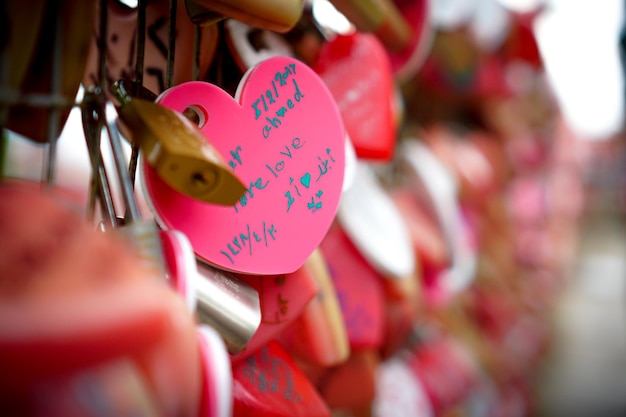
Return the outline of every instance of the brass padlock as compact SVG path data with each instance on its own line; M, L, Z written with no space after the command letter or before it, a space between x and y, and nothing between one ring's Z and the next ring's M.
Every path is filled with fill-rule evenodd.
M217 22L223 18L233 18L251 26L283 33L288 31L295 26L302 14L304 4L304 0L266 0L262 1L256 0L185 0L187 11L191 20L197 25L206 25Z
M133 99L121 105L118 111L122 131L127 138L140 146L142 152L147 161L168 185L187 196L209 203L221 205L235 205L247 190L245 186L231 171L227 163L219 153L207 140L202 132L191 121L181 114L155 103L140 99Z

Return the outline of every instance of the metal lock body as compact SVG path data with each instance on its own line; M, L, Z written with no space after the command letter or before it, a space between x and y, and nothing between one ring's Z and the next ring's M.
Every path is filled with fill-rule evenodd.
M196 281L197 313L200 322L211 326L222 336L230 353L235 354L243 350L259 327L261 320L261 310L259 293L253 288L232 274L219 270L198 262L199 277Z
M191 121L181 114L155 103L140 99L133 99L119 107L119 115L125 136L141 147L144 157L166 183L184 195L209 203L224 205L234 205L246 191L245 187L233 173L226 162L216 149L209 143L204 135Z
M302 14L304 0L266 0L262 1L254 0L185 0L189 17L195 24L204 25L214 23L226 17L235 19L253 26L282 33L291 29L298 21Z

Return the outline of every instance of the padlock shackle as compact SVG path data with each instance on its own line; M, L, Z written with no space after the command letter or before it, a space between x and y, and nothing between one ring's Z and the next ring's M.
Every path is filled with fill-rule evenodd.
M91 217L95 201L96 191L99 195L99 199L103 216L106 216L107 226L114 227L117 222L115 209L107 173L103 163L103 159L100 147L103 122L97 111L97 101L99 100L96 92L91 90L86 91L81 106L81 110L83 129L90 160L92 171L92 177L89 195L89 212Z
M116 169L123 199L126 207L125 220L132 222L140 219L139 211L134 196L134 189L126 163L124 159L124 155L121 141L118 130L107 121L106 120L105 126L110 142ZM104 108L99 110L102 117L106 119Z

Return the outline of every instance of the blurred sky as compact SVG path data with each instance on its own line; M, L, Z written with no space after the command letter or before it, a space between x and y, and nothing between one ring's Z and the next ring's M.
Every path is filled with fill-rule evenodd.
M537 20L535 29L550 79L567 121L574 130L584 138L597 139L613 133L621 127L624 110L624 94L622 70L619 55L618 44L623 16L624 2L620 0L546 0L548 10ZM523 7L536 2L532 0L500 0L515 7Z

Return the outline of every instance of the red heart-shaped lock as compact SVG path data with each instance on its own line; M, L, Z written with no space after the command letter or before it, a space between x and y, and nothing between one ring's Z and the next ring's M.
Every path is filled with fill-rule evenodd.
M376 369L379 362L378 356L375 350L371 349L361 349L353 351L347 361L329 370L322 380L318 388L329 407L336 409L348 409L359 415L359 411L369 409L371 404L374 399L376 391Z
M328 232L320 247L326 259L329 271L336 290L348 334L351 348L377 348L381 346L383 334L383 308L384 290L381 280L378 275L357 250L343 230L336 223Z
M159 412L165 415L193 415L197 414L200 395L200 376L198 364L198 350L192 318L180 298L161 283L144 267L125 244L111 235L97 232L75 213L67 211L67 202L52 198L59 196L55 193L42 193L39 188L7 183L0 185L0 300L0 365L3 370L0 380L0 404L4 411L6 403L16 406L26 399L35 410L40 398L43 402L55 400L41 398L41 382L70 378L81 372L98 372L108 365L125 363L145 382ZM88 405L95 408L94 401L87 400ZM71 392L64 392L69 396L77 397Z
M394 357L380 364L376 377L376 395L372 409L374 417L404 416L419 417L432 417L434 413L422 383L412 371L406 361L398 357Z
M334 287L324 258L321 250L317 249L304 265L316 279L319 287L319 292L306 306L300 315L279 336L279 341L296 358L301 358L319 366L327 367L336 365L346 360L350 353L348 335L341 314L338 298Z
M243 351L231 357L232 363L237 363L247 357L276 336L297 318L308 303L320 291L315 276L307 267L303 266L291 274L272 276L257 276L240 274L239 278L258 291L261 303L261 310L262 316L259 328L245 347Z
M437 339L428 340L416 348L408 359L409 364L418 378L423 384L436 415L440 415L458 406L466 400L477 380L477 372L473 358L463 344L450 336L437 336Z
M233 207L209 205L180 194L166 184L147 163L143 164L145 187L157 218L162 225L182 231L187 235L199 257L217 267L247 274L269 275L291 273L300 267L322 240L337 211L343 183L345 156L345 131L334 100L319 76L300 61L286 57L273 57L248 70L241 82L235 99L219 87L205 82L189 82L169 89L160 96L159 103L181 113L188 109L196 111L200 119L200 128L248 189ZM217 182L221 179L216 175L212 180Z
M374 35L357 32L351 35L339 35L333 40L324 44L320 51L319 56L314 68L320 75L330 90L337 103L347 131L354 145L357 156L366 159L388 161L393 155L396 132L392 107L393 81L389 60L381 43Z
M330 417L330 411L316 390L306 377L295 364L287 352L276 342L270 342L254 355L233 367L233 391L234 403L233 416L243 417Z

